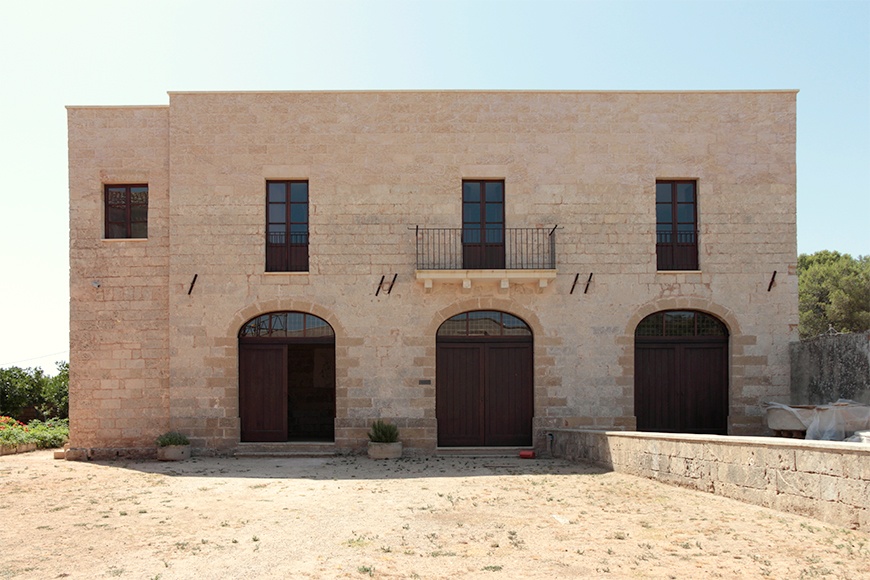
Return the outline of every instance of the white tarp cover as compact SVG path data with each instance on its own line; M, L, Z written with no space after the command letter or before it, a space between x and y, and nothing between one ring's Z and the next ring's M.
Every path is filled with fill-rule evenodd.
M870 430L870 406L860 404L854 401L841 399L835 403L816 406L812 414L807 414L804 406L802 414L789 406L777 403L766 403L770 407L785 409L791 412L799 419L806 429L806 440L818 440L841 441L845 440L870 443L870 437L858 432Z

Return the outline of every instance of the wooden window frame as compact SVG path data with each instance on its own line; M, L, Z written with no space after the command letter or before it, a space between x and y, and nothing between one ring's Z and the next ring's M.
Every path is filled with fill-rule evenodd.
M149 197L148 184L104 184L103 191L104 226L104 239L148 239L148 207ZM134 203L132 198L133 188L145 190L145 203ZM111 203L110 194L111 190L118 190L123 193L124 197L123 203ZM140 220L134 216L134 208L144 208L144 216ZM134 225L144 224L144 232L140 232L141 235L134 235ZM123 209L123 220L111 219L119 208ZM116 232L117 227L123 228L123 232Z
M318 316L309 313L298 311L276 311L262 314L246 321L241 327L238 333L239 339L245 342L255 343L312 342L323 342L327 343L335 341L335 331L328 321ZM285 317L283 328L274 328L275 317L284 317L288 315L299 315L302 323L300 327L286 328L293 322ZM293 332L292 336L287 336L285 332ZM312 326L312 322L321 323ZM309 334L309 330L317 330Z
M695 271L699 269L698 232L698 186L696 180L656 180L656 249L657 271ZM680 201L678 191L680 185L692 185L692 202ZM666 201L659 201L658 191L660 186L670 185L670 199ZM691 206L691 222L681 218L679 210L681 206ZM659 211L664 208L668 208L669 221L660 221ZM663 226L667 226L670 231L662 231Z
M720 341L729 337L729 330L723 321L714 315L694 310L663 310L651 314L642 319L635 328L635 340L639 342L684 341L688 340L697 341ZM683 325L675 324L673 315L686 317L691 316L691 323ZM678 332L681 330L691 330L691 332ZM648 332L654 328L656 332ZM671 329L676 327L676 331Z
M505 180L491 179L463 179L462 184L462 223L463 269L504 269L506 261L506 225L505 206L506 199ZM501 188L501 201L487 200L487 188L497 185ZM477 184L479 199L475 202L467 199L467 186ZM499 216L492 220L487 207L500 206ZM469 216L469 209L476 206L477 220Z
M265 251L265 272L309 272L309 236L310 230L309 209L309 180L289 179L287 180L266 180L265 214L266 228ZM270 186L280 184L285 186L285 197L283 202L270 199ZM294 184L305 184L305 201L292 201L292 188ZM272 207L277 208L284 204L283 221L273 219ZM304 221L293 218L293 210L304 205ZM282 232L272 232L273 227L283 226L283 241L277 241Z
M439 327L436 334L438 340L469 339L477 340L482 339L490 340L494 339L503 340L531 340L533 333L527 322L512 314L496 310L475 310L458 314L443 322ZM475 321L492 320L494 324L490 329L498 331L491 334L486 332L479 332L474 328ZM513 332L508 329L519 329ZM520 322L522 326L513 323ZM505 317L509 317L506 322Z

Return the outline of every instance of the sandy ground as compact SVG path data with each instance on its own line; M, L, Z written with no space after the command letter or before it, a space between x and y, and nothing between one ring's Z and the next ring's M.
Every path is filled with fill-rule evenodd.
M69 462L53 460L48 450L0 458L0 578L361 578L816 578L870 578L870 535L706 494L563 461L486 458L409 458L396 461L373 461L363 457L315 458L197 458L181 463L135 462Z

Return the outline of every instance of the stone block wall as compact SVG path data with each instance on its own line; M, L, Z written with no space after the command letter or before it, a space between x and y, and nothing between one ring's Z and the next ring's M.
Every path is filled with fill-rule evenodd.
M721 318L730 331L730 433L762 432L762 401L788 399L788 343L796 337L797 309L795 195L795 92L409 92L171 93L168 108L70 108L71 240L73 440L84 446L143 446L166 426L186 431L198 448L229 449L239 442L238 330L245 321L271 310L302 310L326 319L336 332L336 447L362 448L367 427L378 416L399 422L407 448L430 450L436 446L435 388L435 331L445 319L468 310L499 309L521 317L534 331L534 423L537 428L578 427L633 428L634 328L643 317L661 309L700 309ZM556 232L557 278L544 288L532 283L435 284L429 292L415 278L415 227L461 227L463 179L504 179L506 227L560 227ZM304 273L265 273L265 182L271 179L309 180L310 269ZM656 271L654 187L656 179L695 179L698 184L700 272ZM148 180L151 194L148 241L102 241L101 184L120 179ZM588 292L570 292L574 277L593 273ZM380 278L397 275L393 292L375 294ZM107 282L97 291L89 285L98 276Z
M539 433L537 451L542 454L597 464L614 470L731 498L779 510L803 515L848 528L870 530L870 448L865 444L768 438L626 433L588 430L552 430Z
M169 199L169 111L167 107L69 107L70 249L70 413L71 445L75 447L122 448L154 447L154 437L169 429L169 302L168 297L170 212ZM104 239L104 186L108 184L144 184L149 186L148 239Z
M795 342L790 345L791 361L791 405L826 404L842 399L849 399L870 405L870 331L862 333L856 333L817 337L806 341Z

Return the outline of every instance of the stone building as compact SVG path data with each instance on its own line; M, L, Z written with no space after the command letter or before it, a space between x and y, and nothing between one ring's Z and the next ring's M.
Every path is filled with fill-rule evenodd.
M155 436L170 429L185 432L201 452L226 452L266 443L283 449L309 441L339 452L362 448L374 418L395 421L406 447L430 454L440 447L529 446L557 426L733 434L762 433L762 402L789 396L789 342L796 339L797 310L795 152L796 90L730 92L509 92L487 91L169 93L169 106L69 107L71 354L71 445L99 456L150 452Z

